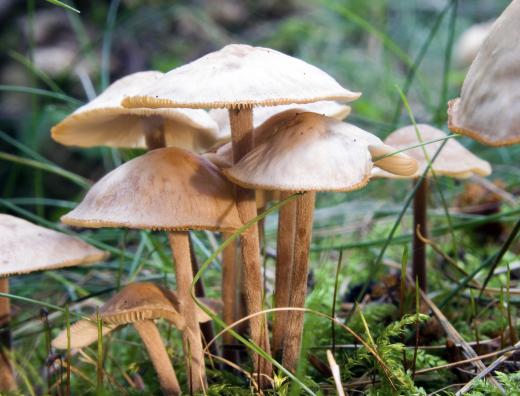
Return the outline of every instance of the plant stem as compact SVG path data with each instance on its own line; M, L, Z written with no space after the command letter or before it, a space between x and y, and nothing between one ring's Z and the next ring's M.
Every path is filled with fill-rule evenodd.
M186 326L183 332L183 344L186 364L191 392L196 392L207 388L206 383L203 348L200 328L195 314L197 307L191 295L190 290L193 279L193 273L190 255L189 238L188 232L184 231L176 231L168 234L170 244L175 262L175 269L177 284L177 290L181 314L186 322Z
M162 391L165 396L175 396L181 394L181 390L173 367L164 345L162 341L161 336L154 322L150 320L138 321L132 324L140 336L146 348L156 372Z
M428 184L428 180L426 177L416 183L420 183L419 184L414 196L413 213L414 222L413 227L413 260L412 275L414 279L418 279L418 283L421 290L427 291L426 251L425 243L420 239L417 233L418 229L425 238L427 237L427 206Z
M215 336L215 334L212 321L208 321L203 323L200 323L200 327L202 334L204 342L207 343L211 341ZM190 235L188 235L192 271L194 275L199 272L199 267L193 245L193 242ZM205 292L202 277L195 283L195 295L198 297L205 298ZM212 355L216 356L220 356L220 354L216 343L212 343L209 350Z
M11 343L10 320L11 316L10 311L10 298L0 297L0 375L0 392L5 391L16 390L16 385L13 370L8 358L8 354L11 348ZM9 277L5 277L0 279L0 291L3 293L9 293Z
M262 311L262 295L263 295L258 227L255 223L240 236L240 244L244 276L244 286L246 293L248 314L253 314ZM230 109L229 113L233 150L233 162L237 162L253 148L253 112L251 108L236 109ZM245 223L257 216L257 210L254 190L245 189L237 186L236 190L238 210L241 220ZM253 342L263 348L266 353L270 355L270 349L266 315L256 315L250 321L250 331ZM261 387L267 386L272 372L272 363L255 355L252 359L259 377L258 381Z
M291 288L291 279L293 264L293 249L296 219L296 201L291 201L280 208L278 221L277 244L276 267L274 304L276 308L287 307L289 303L289 296ZM278 311L274 313L273 332L272 338L273 340L273 350L274 356L278 356L282 350L285 337L285 330L287 322L288 311ZM291 194L284 191L281 195L281 200L288 198Z
M295 232L293 260L293 268L291 280L291 291L289 301L289 307L301 308L304 307L307 288L309 254L312 231L314 207L316 192L307 192L297 198L297 212ZM295 372L299 358L301 347L301 343L304 321L304 314L300 311L288 311L286 335L283 351L283 364L290 372Z
M236 260L237 246L235 240L222 251L222 283L223 319L226 325L231 325L237 318L236 308L238 297L238 289L237 291L238 281L237 276L240 269L236 264ZM233 347L236 343L234 338L229 332L223 333L223 357L228 360L234 363L238 363L238 355ZM229 233L223 233L223 239L226 240L232 235Z

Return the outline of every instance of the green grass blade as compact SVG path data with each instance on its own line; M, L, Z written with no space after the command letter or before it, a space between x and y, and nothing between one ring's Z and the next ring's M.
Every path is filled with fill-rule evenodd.
M57 0L45 0L48 2L53 4L64 8L70 11L72 11L79 14L80 12L79 10L61 1Z
M75 106L79 106L83 104L81 101L68 95L43 89L36 88L23 86L13 85L0 85L0 91L4 92L21 93L40 96L47 97L60 100L71 104Z

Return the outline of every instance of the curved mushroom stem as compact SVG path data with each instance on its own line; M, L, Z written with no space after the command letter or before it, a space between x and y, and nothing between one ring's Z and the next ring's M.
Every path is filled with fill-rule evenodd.
M156 371L163 394L167 396L175 396L181 394L181 390L173 367L162 340L159 332L154 322L150 320L133 322L133 325L140 336L145 346Z
M227 326L236 321L236 308L238 297L238 271L240 270L236 264L236 241L234 241L224 249L222 253L222 289L223 311L223 319ZM238 355L232 346L235 344L234 337L227 331L223 336L223 357L228 360L234 363L238 363ZM223 233L223 238L224 240L228 239L231 235L230 233Z
M291 201L282 206L279 211L277 239L276 271L274 304L276 308L285 307L289 306L289 298L291 287L291 280L293 264L293 249L296 220L296 201ZM273 352L276 357L281 353L285 336L285 329L287 325L287 311L274 312L272 343ZM280 198L282 200L287 199L291 194L283 191Z
M423 178L422 182L418 181L416 182L420 184L417 189L414 197L413 208L413 217L414 221L413 228L413 268L412 266L414 280L418 278L418 283L421 290L427 291L426 251L425 243L418 237L417 230L426 238L428 234L427 231L427 207L428 185L428 178Z
M166 142L164 130L164 122L161 116L149 116L144 120L145 124L145 143L148 149L151 150L166 147Z
M11 345L11 335L9 326L10 324L10 299L8 298L0 297L0 391L16 390L16 384L12 367L9 361L9 359L5 351L10 351ZM9 293L9 278L5 277L6 278L0 278L0 291L4 293Z
M202 334L204 343L207 343L215 338L215 334L212 321L208 321L200 324L199 323ZM192 267L193 275L197 274L199 270L199 267L194 248L192 239L189 233L189 241L190 255ZM204 298L205 294L204 285L201 277L195 284L195 294L197 297ZM212 343L209 348L210 353L215 356L220 356L220 354L216 343ZM219 366L218 362L216 366Z
M244 274L244 285L247 295L247 304L248 314L259 313L262 309L263 287L261 268L258 228L256 223L241 235L240 244ZM230 109L229 114L231 130L233 151L233 162L237 162L253 148L253 111L250 107L241 109ZM257 210L254 190L246 189L237 186L236 190L238 211L242 221L247 222L257 216ZM266 352L270 355L270 349L267 324L267 319L265 315L257 315L250 319L250 331L252 340ZM258 381L261 388L269 385L269 379L272 373L272 364L268 361L253 354L253 362L259 376Z
M312 235L313 217L316 192L307 192L296 199L296 219L293 260L293 265L289 303L290 307L300 308L304 307L307 290L308 268L310 244ZM283 348L283 365L292 372L295 372L301 348L301 343L304 321L304 316L303 312L297 311L289 311L287 317L287 326Z
M188 232L180 231L169 233L169 241L174 255L178 297L179 299L180 311L186 322L186 327L183 332L183 342L186 364L188 370L188 379L191 392L200 391L207 388L206 383L203 348L200 327L195 314L197 307L191 295L190 290L193 279L193 274L190 256L189 237Z

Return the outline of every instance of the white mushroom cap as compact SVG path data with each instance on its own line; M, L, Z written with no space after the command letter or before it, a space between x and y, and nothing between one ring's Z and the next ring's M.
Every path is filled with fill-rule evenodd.
M168 107L203 108L229 108L229 109L260 106L270 106L297 103L307 103L327 100L350 101L357 99L361 94L342 88L337 81L323 71L301 60L271 49L246 45L231 44L218 51L210 53L190 63L170 71L162 78L153 83L136 95L131 95L123 101L123 106L157 108Z
M279 127L269 139L256 147L231 168L224 169L224 174L232 181L247 188L287 191L350 191L364 187L368 182L373 163L372 157L379 156L396 150L385 145L375 136L351 124L343 123L329 117L313 113L299 113ZM404 174L414 174L417 168L416 161L405 155L399 153L380 165L387 169Z
M459 38L456 43L454 52L456 63L461 66L469 66L475 58L482 44L490 33L494 20L475 24L471 26L465 31L462 34Z
M432 166L435 173L442 176L447 176L460 179L469 177L474 174L481 176L487 176L492 173L491 167L488 162L477 157L454 139L450 139L446 143L444 147L437 157ZM374 168L373 173L373 177L390 178L414 178L420 176L424 171L428 164L428 160L431 160L443 142L439 141L437 142L428 144L405 151L409 156L417 160L419 167L418 171L414 175L404 176L399 176L391 174L380 169ZM413 125L409 125L393 132L385 139L385 143L399 150L420 144L417 134ZM438 129L426 124L416 124L421 135L422 143L444 138L447 134ZM425 156L424 151L426 151L428 159Z
M162 127L165 135L166 146L174 146L198 152L206 150L213 145L217 136L218 126L204 110L184 109L148 109L142 108L128 109L121 106L121 102L125 96L135 94L145 87L160 79L164 74L156 71L146 71L132 74L117 80L95 99L79 108L51 129L52 138L61 144L84 147L103 146L130 148L145 148L145 135L158 127Z
M25 220L6 214L0 214L0 276L8 276L45 270L56 269L93 263L102 261L109 255L77 238L39 226L33 224Z
M347 117L351 111L351 107L332 101L322 101L304 104L295 104L264 107L256 108L253 114L253 126L256 128L269 119L279 113L294 109L300 112L312 112L325 115L341 121ZM209 115L217 122L219 129L217 144L231 140L231 132L229 118L229 112L225 109L211 109Z
M495 146L510 145L520 143L520 0L513 0L493 25L490 34L484 42L469 70L463 85L460 97L449 102L449 129L453 131L470 137L484 144Z

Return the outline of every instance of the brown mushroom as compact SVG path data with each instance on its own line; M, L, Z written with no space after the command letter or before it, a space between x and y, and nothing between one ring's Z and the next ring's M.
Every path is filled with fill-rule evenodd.
M304 306L307 284L308 258L312 229L315 195L316 191L350 191L360 189L368 183L373 162L371 158L396 150L384 144L375 136L356 127L319 114L311 113L299 113L282 125L267 141L259 145L232 167L222 171L230 180L247 188L268 189L290 192L305 192L296 201L296 221L294 237L293 268L289 284L284 286L290 289L289 306L299 308ZM283 345L283 365L291 371L295 370L301 346L301 339L303 327L303 313L298 311L290 311L285 320L287 324ZM396 154L380 165L391 171L406 175L415 173L417 168L416 161L403 154Z
M436 142L406 150L406 154L418 161L419 167L416 173L412 175L395 175L374 167L372 174L374 178L413 178L417 184L419 176L425 171L433 157L440 148L442 143L438 140L448 136L443 131L426 124L417 124L418 134L413 124L396 130L385 139L385 143L400 150L419 145L432 140ZM428 173L460 179L467 178L474 174L481 176L488 176L491 172L491 167L489 163L477 157L454 139L450 139L445 144L432 164ZM427 291L426 252L425 244L418 234L418 229L423 236L427 236L427 212L428 178L424 178L416 191L414 198L414 214L413 263L413 277L418 279L419 286L423 290Z
M83 227L124 227L141 229L164 230L169 232L168 237L173 251L180 309L187 321L184 339L186 364L190 369L192 382L191 390L195 391L205 389L205 378L204 359L198 322L183 313L195 311L195 302L190 293L193 276L190 255L188 230L234 231L242 225L239 217L232 185L225 179L213 164L196 154L177 148L164 148L151 151L126 163L112 171L95 184L89 191L82 202L72 211L62 218L63 223Z
M9 276L18 275L39 271L56 269L88 264L102 261L106 258L107 254L77 238L39 226L33 224L25 220L6 214L0 214L0 292L9 294ZM2 348L10 349L10 334L9 330L10 314L10 299L5 297L0 297L0 327L2 331ZM16 385L10 363L4 353L0 351L0 392L14 389Z
M180 304L175 293L165 288L152 283L134 283L126 286L99 308L99 317L102 322L102 333L104 337L122 325L132 324L144 343L157 374L164 395L181 395L181 390L176 375L154 320L159 319L165 319L180 330L185 330L187 320L180 312ZM97 341L99 331L95 316L89 320L82 320L70 326L70 339L66 328L52 342L53 347L60 349L67 349L69 345L71 349L83 348ZM205 322L211 319L204 312L197 307L195 312L185 312L185 314L195 317L198 322Z
M127 97L122 104L127 107L148 107L152 108L175 107L198 108L227 108L229 112L233 152L233 162L237 162L253 148L253 107L264 106L272 106L297 103L301 104L327 100L352 101L359 97L360 93L352 92L343 88L325 72L300 60L271 49L232 44L169 72L161 79L144 90L139 95ZM241 234L240 246L245 275L244 280L246 284L248 313L253 314L262 311L263 292L259 248L258 230L256 224ZM237 187L238 208L241 219L244 223L253 219L257 214L254 191ZM250 322L251 336L253 341L270 354L266 316L255 315ZM266 386L272 370L271 362L254 355L253 361L257 367L261 386Z

